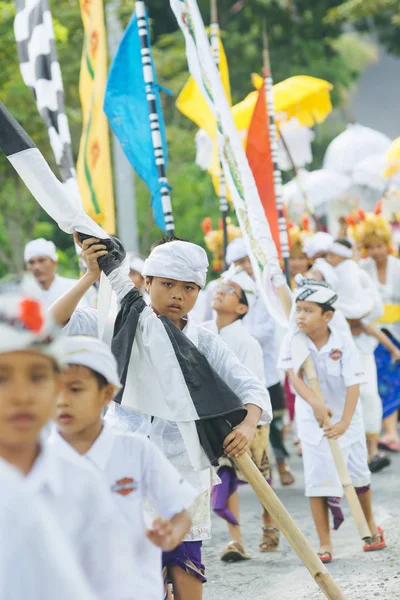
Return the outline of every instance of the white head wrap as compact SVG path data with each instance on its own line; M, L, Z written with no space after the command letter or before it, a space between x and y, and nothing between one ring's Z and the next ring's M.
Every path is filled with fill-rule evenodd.
M338 296L328 283L310 279L306 279L301 276L296 276L295 280L298 286L295 291L295 301L303 301L314 302L321 305L327 305L334 309L337 307Z
M352 258L354 253L354 249L353 248L349 248L344 245L340 243L335 241L329 246L328 251L340 257L350 259Z
M226 254L226 261L228 265L232 265L236 261L240 260L248 256L248 251L245 242L243 238L236 238L230 242L227 247Z
M104 377L108 383L112 384L119 389L121 385L118 374L118 369L116 360L108 345L97 338L86 336L71 336L66 338L65 343L64 363L84 366L98 373Z
M15 287L11 284L6 287L4 292L0 296L0 353L35 350L54 359L56 363L61 364L63 347L59 334L59 329L39 301L27 294L22 293L22 286Z
M130 270L134 270L141 274L143 270L145 262L141 257L134 253L128 253L129 264L129 268Z
M208 267L208 259L205 250L201 247L193 243L175 240L155 247L145 262L142 273L143 277L150 276L167 278L179 281L191 282L197 284L201 289L205 286Z
M58 258L55 244L51 241L46 240L43 238L38 238L27 243L24 250L24 259L25 263L29 262L30 260L39 256L44 256L49 257L52 261L57 262Z
M226 282L233 282L237 284L242 290L245 293L248 304L249 310L254 306L256 300L257 294L257 290L255 281L240 267L235 267L232 265L229 270L224 273L221 278Z
M325 282L329 284L335 291L338 284L338 278L335 272L334 267L327 262L324 258L318 258L313 264L312 269L320 272Z
M318 232L312 236L305 239L303 246L303 250L308 258L313 258L317 254L321 252L327 252L329 247L333 242L333 238L330 234L323 232Z

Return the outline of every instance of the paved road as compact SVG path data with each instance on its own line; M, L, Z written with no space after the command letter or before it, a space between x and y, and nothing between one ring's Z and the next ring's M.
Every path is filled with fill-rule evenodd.
M247 551L251 553L253 559L234 565L226 565L219 560L219 553L229 540L225 523L216 516L213 520L213 538L204 544L204 560L207 570L208 582L204 587L204 600L321 600L325 598L285 539L282 540L280 550L273 554L260 554L257 549L261 530L259 504L250 487L244 486L240 491L244 537ZM377 522L384 528L389 549L369 554L363 552L361 542L345 501L344 506L346 519L339 531L333 533L334 560L328 568L345 593L347 600L400 600L400 456L394 456L392 465L382 473L373 475L374 506ZM289 488L276 488L278 495L313 546L317 549L317 539L307 501L304 495L301 459L293 454L291 461L297 484Z

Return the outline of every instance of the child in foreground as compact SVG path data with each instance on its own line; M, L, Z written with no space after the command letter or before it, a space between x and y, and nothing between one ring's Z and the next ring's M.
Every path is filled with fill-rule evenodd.
M263 351L258 341L250 335L243 319L255 304L257 291L255 282L242 268L233 266L222 277L214 289L211 305L216 315L216 320L204 322L203 326L218 335L236 355L240 362L256 375L265 386ZM212 503L214 511L227 521L231 540L221 554L221 561L234 562L250 558L244 548L239 517L239 499L237 487L246 481L243 476L235 467L234 462L227 457L222 457L220 461L219 475L222 481L221 485L214 486L212 493ZM258 424L256 434L250 447L250 453L254 462L267 481L270 477L269 458L269 424ZM274 527L270 516L264 508L262 514L263 532L259 547L261 552L277 550L279 542L279 530Z
M311 510L320 541L319 554L322 562L332 562L332 541L330 532L328 506L332 511L336 530L343 520L338 499L342 497L343 491L327 439L337 439L340 446L372 535L363 547L364 551L380 550L386 546L382 529L376 526L372 511L369 467L362 413L359 399L360 385L364 380L363 367L356 348L350 336L335 330L330 323L334 313L337 297L331 287L322 282L304 279L299 285L296 295L296 328L286 335L281 351L280 368L287 370L296 393L296 419L299 437L302 443L305 484L305 493L310 499ZM300 367L308 354L313 360L321 387L324 401L309 388ZM332 425L326 426L328 416L332 417Z
M102 478L90 464L72 452L60 452L41 441L41 430L54 415L56 400L60 387L60 365L62 361L62 347L57 339L57 332L45 318L43 308L36 300L13 293L0 297L0 457L22 472L27 490L42 498L49 513L53 516L69 543L97 598L107 600L140 600L135 590L135 563L130 541L115 510L110 493Z
M232 457L239 457L248 450L262 415L266 423L272 418L268 393L257 379L214 334L198 326L187 316L193 308L200 291L205 286L208 263L207 255L201 247L182 240L164 239L154 247L143 268L143 273L150 298L150 308L146 304L121 266L108 276L122 307L117 320L113 343L120 373L125 373L125 387L106 415L108 420L131 431L140 431L155 441L182 476L194 486L198 495L190 510L193 523L182 544L175 551L163 553L163 564L173 585L175 599L201 600L202 584L206 580L201 555L202 541L209 538L211 530L210 501L213 472L200 444L199 429L206 427L206 421L200 418L193 398L197 400L199 410L208 407L212 395L223 393L226 400L224 411L234 411L242 417L244 404L248 413L226 437L223 444L226 454ZM65 328L69 335L76 333L98 335L96 313L76 308L92 279L99 277L98 259L107 254L105 246L91 237L82 243L82 253L88 266L87 275L51 307L55 320ZM215 382L214 391L210 389L211 382ZM131 336L130 344L125 336Z
M57 400L56 415L56 430L49 441L59 449L68 444L81 455L85 456L104 473L113 496L129 527L129 532L134 544L135 558L138 569L135 575L135 588L140 600L161 600L163 593L161 550L172 551L179 545L190 527L191 521L186 508L195 500L196 491L183 480L176 470L153 443L141 435L119 432L107 425L102 418L103 410L113 399L120 386L116 361L109 347L99 339L83 336L76 336L65 339L65 362L67 366L62 375L62 390ZM158 513L158 517L153 522L150 528L146 526L145 502Z

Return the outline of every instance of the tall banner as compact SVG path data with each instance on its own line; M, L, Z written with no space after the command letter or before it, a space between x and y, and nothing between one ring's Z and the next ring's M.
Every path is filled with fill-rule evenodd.
M83 115L83 128L80 145L77 168L78 183L84 207L88 215L108 233L115 233L115 216L110 155L108 125L106 117L103 111L103 106L107 77L107 66L106 35L104 21L103 0L80 0L82 18L84 29L84 43L81 66L79 89Z
M279 264L277 251L259 196L256 185L243 148L218 71L214 63L208 39L196 0L170 0L171 7L185 37L187 58L190 73L196 82L216 119L218 143L220 158L236 212L250 256L256 278L268 308L275 318L285 326L287 322L277 297L275 288L285 285L285 279Z
M59 169L62 181L68 181L76 177L71 148L71 141L68 121L65 112L63 86L60 66L57 57L52 19L47 0L16 0L16 17L14 23L14 32L17 43L21 74L25 84L29 87L35 99L39 111L47 128L51 146Z

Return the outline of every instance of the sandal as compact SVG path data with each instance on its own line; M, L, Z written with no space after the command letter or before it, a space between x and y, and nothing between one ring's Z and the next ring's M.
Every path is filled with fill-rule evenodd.
M280 536L280 532L278 528L271 526L263 526L262 529L263 533L259 545L259 549L261 553L269 552L273 552L277 550L279 546Z
M377 527L378 533L372 537L367 539L365 544L363 547L364 552L376 551L384 549L386 546L383 530L379 527Z
M221 554L221 560L224 562L237 562L250 559L250 555L246 553L241 543L236 541L231 541L229 543Z
M289 486L294 484L295 483L295 479L289 467L286 463L278 463L277 466L278 471L280 479L280 482L282 486Z
M387 441L383 439L378 442L378 448L386 450L392 452L400 452L400 442L398 441L390 440L392 441Z
M372 473L376 473L380 471L384 468L388 466L390 466L391 462L390 458L386 455L382 453L378 453L371 457L371 458L369 462L369 468L371 472Z
M332 562L332 554L328 551L326 551L322 553L318 552L317 555L323 564L327 564L331 562Z

